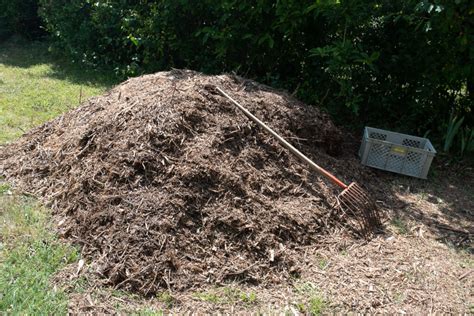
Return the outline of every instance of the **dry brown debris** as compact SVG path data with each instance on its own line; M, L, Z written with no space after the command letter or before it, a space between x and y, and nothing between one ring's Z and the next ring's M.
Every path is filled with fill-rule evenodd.
M39 197L52 205L61 235L82 247L85 263L81 270L76 264L58 274L58 284L70 293L70 311L74 313L109 312L119 304L132 311L148 306L181 314L185 312L298 313L314 294L296 291L300 283L313 286L325 301L325 311L385 313L470 313L473 305L472 240L474 174L472 168L456 176L450 169L427 181L402 177L362 167L355 155L359 141L343 136L326 115L297 101L286 94L235 76L204 76L190 71L172 71L131 79L100 97L91 99L80 107L30 132L0 151L0 173L23 190ZM329 218L337 191L301 165L269 136L258 129L225 99L204 88L209 85L219 85L318 163L334 172L347 183L355 180L367 186L391 222L384 233L368 242L354 241ZM253 291L258 299L251 304L237 300L211 302L200 299L195 293L215 292L225 298L228 288L248 293ZM144 294L171 293L173 305L159 298L117 297L103 284ZM90 282L82 293L74 289L80 278ZM300 278L288 278L293 272Z
M348 168L332 157L341 151L341 134L328 117L317 109L303 104L287 95L251 81L231 76L204 76L194 72L177 70L130 79L102 96L90 100L78 108L26 134L16 142L6 147L0 155L0 173L24 190L44 199L55 211L61 235L80 245L84 256L94 261L98 273L118 288L149 294L155 293L161 288L186 289L208 283L219 283L236 280L266 284L278 282L298 271L295 246L313 243L327 226L334 190L312 175L268 135L261 132L225 99L207 90L206 85L219 85L231 93L237 100L312 157L325 166L348 173Z

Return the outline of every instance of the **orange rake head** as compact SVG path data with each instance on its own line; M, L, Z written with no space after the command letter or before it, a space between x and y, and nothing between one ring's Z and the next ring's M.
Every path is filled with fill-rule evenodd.
M368 236L377 228L381 226L381 222L378 209L376 203L364 189L356 183L353 182L339 194L338 199L340 205L345 215L350 215L346 218L353 230L364 236ZM358 229L354 226L360 227Z

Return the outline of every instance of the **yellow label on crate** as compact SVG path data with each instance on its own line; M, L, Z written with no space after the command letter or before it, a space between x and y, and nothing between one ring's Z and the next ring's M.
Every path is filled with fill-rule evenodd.
M391 153L393 153L401 155L405 155L407 151L407 149L403 147L393 146L391 149Z

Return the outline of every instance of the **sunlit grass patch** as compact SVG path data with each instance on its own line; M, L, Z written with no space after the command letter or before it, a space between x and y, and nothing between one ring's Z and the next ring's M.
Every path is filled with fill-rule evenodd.
M299 311L305 314L310 315L321 315L327 308L327 302L317 287L313 283L309 282L303 282L305 283L300 283L295 286L295 291L297 295L302 299L295 304Z
M57 61L48 51L47 43L35 42L27 42L17 39L0 44L0 144L13 140L28 130L45 122L78 105L82 101L94 95L100 94L113 84L113 78L102 73L87 70L80 66Z
M37 204L33 199L1 193L0 198L0 239L1 243L0 254L0 313L17 314L64 314L67 310L67 295L60 290L54 287L50 282L51 277L60 269L69 263L74 262L78 259L78 253L74 248L58 241L48 225L48 213Z
M53 275L66 265L79 259L77 251L70 246L58 241L49 224L49 211L41 206L34 199L14 194L9 184L0 178L0 314L27 314L32 315L65 314L67 310L67 296L62 290L54 287L50 281ZM59 61L49 53L47 43L29 42L16 38L0 44L0 145L12 141L25 132L57 116L90 97L101 93L114 84L113 79L102 73L88 70L78 65Z

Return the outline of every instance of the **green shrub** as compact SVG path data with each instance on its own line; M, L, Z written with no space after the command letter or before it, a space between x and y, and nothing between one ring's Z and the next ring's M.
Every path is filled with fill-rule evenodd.
M0 0L0 41L15 33L30 39L35 39L45 34L41 27L41 21L38 15L38 0Z
M124 77L171 68L190 68L211 73L234 72L275 86L297 92L298 96L306 102L317 104L327 109L338 122L358 128L370 125L424 136L427 131L441 143L445 128L444 123L453 112L459 117L466 117L464 124L468 127L474 124L471 108L474 91L474 61L473 30L469 22L472 15L468 0L430 2L425 0L394 1L382 0L330 0L320 1L308 0L260 1L240 0L203 1L181 0L137 1L41 0L40 13L53 39L57 50L91 65L113 68L119 76Z

